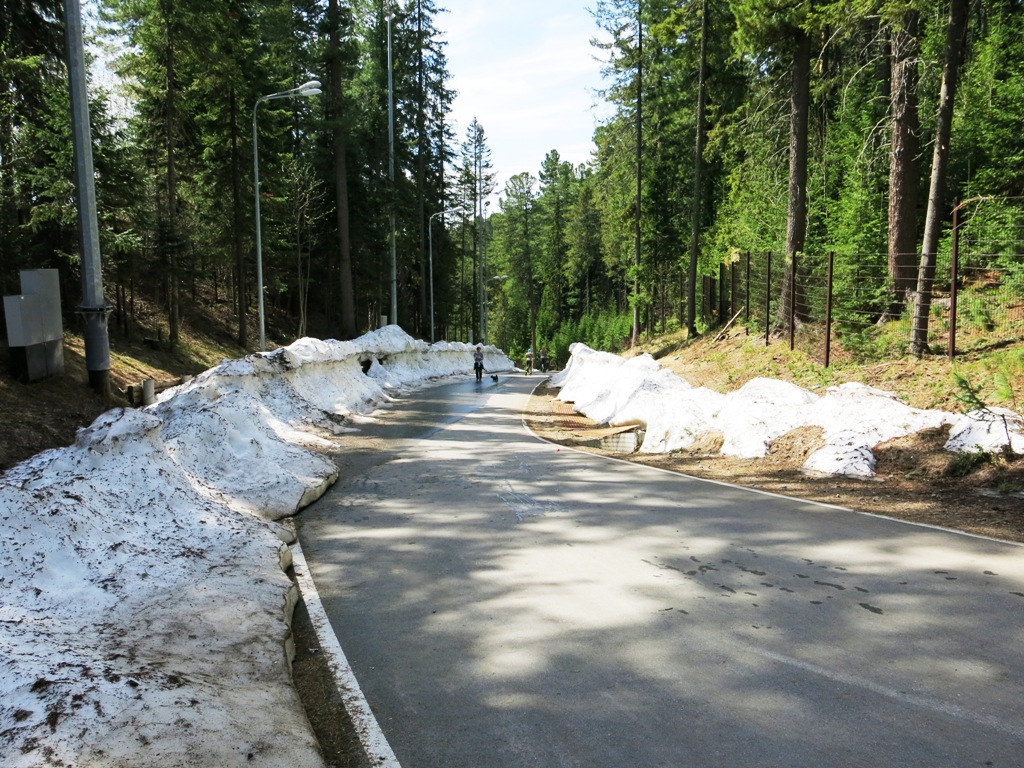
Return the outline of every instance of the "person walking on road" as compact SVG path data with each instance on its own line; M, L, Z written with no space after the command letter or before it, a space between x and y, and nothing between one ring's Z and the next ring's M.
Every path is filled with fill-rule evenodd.
M478 344L473 354L475 378L477 382L481 382L484 368L484 354L482 345Z
M540 362L540 369L542 373L546 373L548 366L548 353L546 348L543 348L540 353L539 364Z

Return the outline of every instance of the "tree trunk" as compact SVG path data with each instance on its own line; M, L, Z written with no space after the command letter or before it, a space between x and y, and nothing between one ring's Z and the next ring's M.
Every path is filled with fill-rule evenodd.
M13 111L5 104L0 109L0 287L5 295L20 292L20 286L12 280L16 273L15 244L14 234L17 217L17 205L14 179L13 146ZM7 94L11 92L12 84L6 77L0 84L0 92ZM6 34L0 29L0 45L6 42Z
M641 16L641 2L637 3L637 62L636 129L636 179L635 224L633 295L633 315L631 345L635 346L639 344L640 332L639 276L641 260L642 167L643 117L642 97L643 93L643 32Z
M810 53L810 41L805 32L797 29L793 57L789 152L790 156L786 245L786 266L778 324L787 323L795 301L797 309L802 305L792 288L791 274L794 267L793 255L802 252L805 246L807 221L807 177Z
M696 335L696 287L703 186L703 154L706 136L705 129L707 58L708 12L708 0L702 0L701 7L702 20L701 25L700 55L698 78L698 94L696 118L696 136L694 162L694 181L691 220L691 239L687 277L686 312L686 325L688 336L692 338Z
M928 325L938 243L941 225L940 217L945 208L944 199L955 94L958 82L959 68L966 30L968 0L951 0L946 46L946 54L943 70L938 109L926 219L917 278L916 296L910 352L919 357L927 351Z
M165 18L167 25L167 46L165 70L166 84L166 116L165 120L167 220L167 302L169 333L169 340L172 346L177 343L179 336L178 243L176 144L177 129L176 88L174 35L170 17L170 3L165 8Z
M917 100L919 15L911 10L904 17L902 27L891 29L890 81L891 131L888 218L888 270L894 293L888 315L896 317L900 315L915 282L914 266L916 259L917 198L919 183L918 161L920 125Z
M354 291L351 262L351 247L348 190L347 185L347 147L342 118L343 101L340 39L342 34L338 0L328 0L329 40L327 60L329 94L328 101L333 133L333 153L336 213L339 247L340 339L351 339L356 337L356 325Z

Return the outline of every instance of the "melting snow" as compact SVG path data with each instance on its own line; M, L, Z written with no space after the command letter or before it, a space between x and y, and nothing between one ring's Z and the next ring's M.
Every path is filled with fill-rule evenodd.
M874 447L888 440L948 424L952 427L946 449L952 451L995 451L1007 446L1015 453L1024 453L1024 419L1018 414L998 407L963 415L911 408L890 393L853 382L829 388L822 397L790 383L762 378L754 379L726 396L704 388L694 388L682 378L664 369L648 354L627 360L574 343L567 367L553 377L552 384L560 388L559 399L574 403L575 410L598 422L614 426L636 424L647 430L641 452L660 453L689 448L702 433L717 432L723 434L722 454L744 458L757 458L766 455L773 441L798 427L815 426L823 428L825 445L808 457L803 468L810 472L868 477L874 475Z
M286 518L320 496L337 477L332 438L365 420L394 394L440 377L471 372L472 346L445 342L428 345L391 326L349 342L303 339L278 351L225 362L163 395L145 410L114 409L80 432L74 446L44 452L0 475L0 587L0 761L6 768L51 765L127 766L320 766L324 765L289 676L287 652L294 587L285 574L293 534ZM922 429L951 424L949 450L1024 450L1021 416L999 409L964 416L908 408L890 394L859 385L836 386L820 397L783 382L757 379L727 396L691 386L646 355L629 361L576 344L568 368L554 378L561 397L598 422L645 426L644 452L663 452L687 447L704 431L724 434L723 452L738 456L763 456L773 440L798 426L821 425L828 443L806 461L810 471L871 475L874 444ZM509 370L513 364L500 350L486 348L487 370Z
M338 476L329 454L342 417L366 417L401 389L472 370L472 346L456 343L425 344L391 326L349 342L303 339L284 349L223 363L163 395L145 410L113 409L79 432L74 446L44 452L0 475L0 529L5 543L0 557L0 763L7 768L47 765L108 766L323 766L323 761L291 681L286 654L295 589L284 572L290 562L291 527L278 522L319 497ZM487 347L484 366L498 371L513 368L505 354Z

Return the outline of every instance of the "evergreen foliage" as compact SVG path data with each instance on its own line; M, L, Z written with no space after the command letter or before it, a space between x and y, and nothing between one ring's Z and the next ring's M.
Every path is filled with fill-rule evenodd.
M864 320L856 332L869 344L872 324L907 315L917 286L944 67L952 50L958 66L944 185L932 204L943 228L931 266L938 291L949 257L949 211L960 201L966 266L999 271L1004 291L1022 291L1024 210L1024 7L1018 2L968 2L962 47L950 47L950 4L914 0L593 0L595 52L604 58L611 116L595 129L593 155L585 164L568 163L554 147L532 168L493 169L484 128L476 119L458 135L449 115L453 97L445 55L444 0L229 0L213 5L195 0L102 0L103 38L114 49L123 91L110 96L93 91L92 113L104 264L118 328L130 333L136 292L155 297L168 316L167 336L175 340L184 304L221 302L233 308L238 342L252 346L257 301L252 128L256 100L314 78L323 81L323 97L262 102L255 115L260 162L263 275L271 338L283 340L298 333L346 338L375 327L390 305L390 211L394 209L399 323L415 335L465 340L488 340L514 353L547 347L561 361L574 340L613 350L636 335L686 327L691 333L728 320L719 285L739 253L774 254L772 311L819 311L820 296L788 295L782 268L821 269L826 251L836 252L836 290ZM19 268L58 265L68 306L75 304L78 266L60 3L53 0L0 1L0 286L16 293ZM395 105L394 183L389 182L388 69ZM506 181L494 211L489 206L499 170Z

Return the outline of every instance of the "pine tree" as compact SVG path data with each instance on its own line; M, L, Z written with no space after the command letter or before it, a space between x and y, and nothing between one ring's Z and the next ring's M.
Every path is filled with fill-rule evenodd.
M806 248L808 205L807 196L809 135L811 41L806 28L814 2L794 4L781 0L733 0L733 11L737 19L738 39L745 51L765 51L768 64L782 65L787 69L790 81L789 96L790 109L789 116L788 155L789 163L785 247L787 261L779 313L780 323L804 302L790 288L796 283L791 278L796 256Z
M326 22L328 43L326 50L327 98L328 121L326 125L331 134L332 171L338 248L338 278L340 319L339 338L350 339L357 335L349 204L348 157L348 127L344 121L346 98L344 86L346 65L342 43L342 38L353 23L349 11L340 7L339 0L329 0Z
M464 181L469 187L468 201L472 211L472 239L470 248L474 267L474 280L476 300L469 314L476 319L473 325L475 339L487 341L487 318L484 312L485 302L485 283L487 274L485 233L486 229L486 212L489 206L488 196L496 189L496 178L491 161L491 151L487 144L485 132L483 127L475 117L468 127L461 148L461 164Z
M928 324L941 221L945 208L946 179L948 171L949 152L955 95L958 84L962 52L967 25L968 0L950 0L945 53L937 115L927 210L918 272L910 352L919 357L927 351Z
M889 309L890 315L898 315L914 287L913 267L916 253L918 196L919 188L918 156L920 140L920 124L917 99L919 46L918 41L920 22L918 11L909 7L889 24L891 137L888 216L888 263L889 275L894 287L893 305Z
M636 344L639 340L642 298L641 293L641 276L643 236L644 118L644 72L645 64L643 44L645 33L644 7L641 0L599 0L594 13L599 26L611 38L606 41L594 41L595 46L608 52L610 58L606 72L613 78L613 84L607 93L612 100L622 104L632 103L632 145L634 158L632 178L634 182L632 205L633 244L631 266L628 271L631 276L632 343Z
M62 16L62 3L58 0L0 0L0 284L5 294L19 292L18 272L24 265L25 239L19 225L24 223L31 203L18 184L18 178L32 167L19 144L19 132L41 126L47 119L47 89L53 82L66 82L63 73L64 45L63 31L59 21Z

